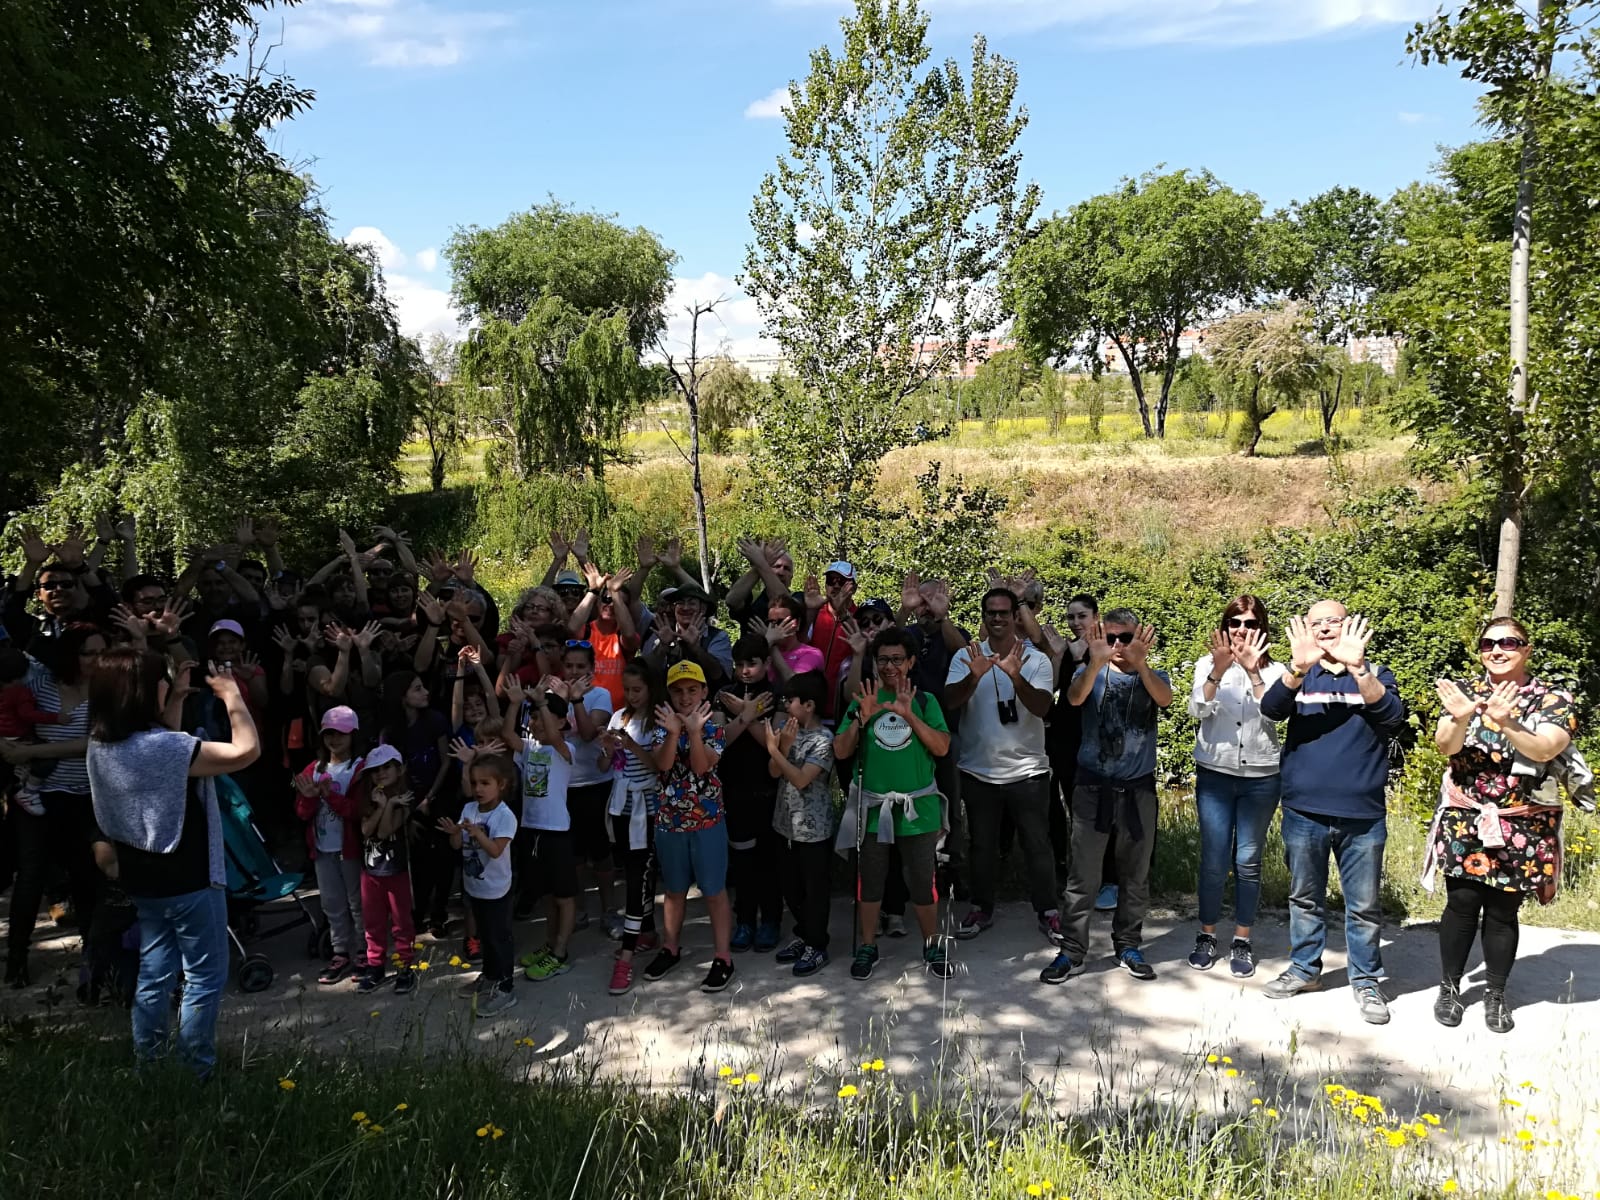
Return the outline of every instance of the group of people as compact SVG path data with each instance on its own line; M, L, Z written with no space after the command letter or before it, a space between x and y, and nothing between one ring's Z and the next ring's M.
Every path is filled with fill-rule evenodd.
M1159 816L1156 748L1160 716L1176 699L1171 676L1151 663L1158 631L1129 610L1073 595L1062 633L1045 620L1038 580L995 576L979 600L976 636L954 623L946 584L908 575L896 600L858 598L855 566L840 559L802 582L783 542L741 541L747 568L719 603L682 566L678 543L638 542L637 560L608 571L592 561L586 536L552 535L549 568L502 619L469 554L417 558L403 533L379 526L368 550L341 532L339 553L306 577L284 566L274 525L241 522L234 542L197 551L175 582L140 570L131 521L51 544L24 527L24 567L8 581L0 614L0 754L11 767L5 835L14 867L5 982L29 986L29 946L46 892L64 881L87 950L80 994L92 1002L104 983L96 930L136 929L139 974L130 995L137 1052L150 1057L166 1043L171 990L183 978L178 1046L205 1073L228 959L221 838L212 776L231 776L279 853L307 860L332 942L319 984L411 992L416 939L448 940L459 881L461 957L482 966L467 991L484 1017L516 1004L515 976L545 982L566 973L590 924L614 941L610 994L664 978L681 964L686 901L696 888L709 916L712 957L701 990L726 990L742 954L769 954L802 978L828 967L835 884L850 878L857 903L849 976L864 981L913 922L923 970L948 979L953 947L994 927L1000 859L1015 846L1048 960L1040 981L1063 985L1092 959L1091 913L1110 908L1112 954L1135 979L1156 978L1141 944ZM1275 660L1266 605L1244 594L1226 603L1189 687L1201 847L1193 968L1253 976L1263 848L1279 807L1290 878L1290 964L1264 991L1283 1000L1321 985L1330 858L1343 889L1349 981L1367 1022L1389 1021L1379 940L1389 746L1408 719L1391 671L1368 660L1369 624L1329 599L1287 622L1288 663ZM1427 867L1447 880L1438 1020L1462 1020L1461 973L1481 930L1489 1029L1512 1028L1505 994L1523 896L1548 900L1560 878L1560 769L1576 728L1572 697L1530 676L1528 631L1507 617L1482 630L1480 675L1439 684L1438 747L1450 757ZM518 957L516 928L544 902L544 944ZM1225 882L1234 877L1232 938L1219 937ZM122 581L114 585L103 562L119 540ZM644 602L657 571L667 585Z

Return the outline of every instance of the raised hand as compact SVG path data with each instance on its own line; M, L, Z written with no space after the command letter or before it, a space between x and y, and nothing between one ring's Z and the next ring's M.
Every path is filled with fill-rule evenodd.
M737 540L736 546L739 553L755 567L767 562L765 546L761 542L749 537L742 537Z
M1137 630L1133 641L1128 644L1124 657L1126 662L1137 669L1145 665L1156 638L1156 629L1149 625L1140 625Z
M1020 676L1023 654L1023 643L1019 640L1014 642L1011 648L1004 657L992 660L997 667L1012 680L1016 680Z
M424 570L430 582L436 585L446 583L454 577L454 570L448 559L436 551L429 551L423 561Z
M1258 671L1267 654L1268 644L1265 632L1261 630L1248 630L1235 654L1236 660L1247 672L1252 673Z
M920 589L931 615L940 620L947 618L950 608L950 600L946 581L936 579L924 582Z
M591 561L590 552L590 534L586 528L580 528L572 540L571 551L581 565Z
M839 628L846 638L853 655L858 657L865 654L869 643L868 638L854 617L848 617L840 622Z
M460 599L452 599L443 605L443 614L464 627L471 623L470 612L465 601Z
M1288 625L1288 635L1291 659L1291 664L1296 674L1303 675L1322 659L1322 650L1304 616L1291 616Z
M519 678L515 674L509 673L504 676L504 687L508 701L512 704L519 707L527 700L527 692Z
M1213 629L1210 634L1210 649L1212 660L1211 676L1220 680L1225 673L1234 663L1235 656L1230 636L1219 629Z
M238 519L235 530L235 541L242 549L256 543L256 535L252 518L245 516Z
M628 585L635 575L635 570L624 566L603 579L603 585L607 591L611 592L616 603L620 604L624 602L616 594Z
M682 540L675 537L668 540L665 547L658 555L658 562L670 569L677 569L681 567L682 549Z
M382 629L378 623L369 621L360 631L354 634L353 643L358 650L364 651L369 650Z
M635 546L636 554L640 567L647 570L660 562L653 538L648 535L641 535L636 541Z
M780 621L763 623L757 636L763 636L770 646L776 647L789 637L798 633L793 617L785 616Z
M176 637L183 621L190 611L190 606L188 602L169 595L161 613L152 617L149 622L150 630L168 639Z
M915 694L914 687L909 678L903 676L896 687L893 700L884 706L888 711L895 713L908 722L912 719L912 706Z
M1088 661L1091 669L1098 670L1108 664L1114 655L1116 649L1107 637L1103 624L1097 619L1091 626L1086 639L1088 643Z
M259 657L246 648L235 665L235 669L242 669L248 674L253 674L261 669Z
M684 728L684 721L670 704L661 704L656 707L655 714L657 722L666 732L669 736L676 737L682 733Z
M906 574L902 582L901 605L902 611L913 613L919 612L923 606L922 585L918 572L912 571Z
M467 743L464 738L456 737L449 744L449 752L451 757L462 763L463 767L468 767L478 752L478 747Z
M548 543L551 549L554 560L557 564L564 564L571 552L571 544L566 535L559 531L553 529L548 536Z
M451 836L464 835L466 827L471 822L458 823L450 818L440 816L437 821L437 828L442 832Z
M781 719L775 717L759 724L764 743L770 752L781 752L781 736L776 722Z
M22 548L27 561L36 565L43 565L51 556L51 546L42 536L36 526L23 523L20 527Z
M478 560L470 549L463 549L459 554L454 569L455 578L461 583L469 586L473 584Z
M1051 658L1058 661L1065 653L1068 645L1068 639L1064 636L1051 624L1041 624L1041 628L1046 644L1046 648Z
M95 513L95 527L97 538L103 542L109 542L115 535L115 529L110 514L104 511Z
M606 577L599 567L591 561L585 559L582 563L582 571L588 586L591 590L600 591L605 587Z
M125 632L133 643L141 646L145 644L147 639L146 622L134 613L128 606L119 604L111 610L111 622Z
M83 563L86 550L86 544L81 526L75 526L70 528L65 539L54 546L55 555L63 565L70 568L79 566Z
M1436 689L1442 705L1452 718L1459 722L1470 720L1473 715L1479 711L1480 703L1477 698L1464 692L1455 681L1448 679L1437 679Z
M254 533L254 539L256 544L266 547L276 546L280 539L280 533L278 525L275 519L269 517L263 519L257 523Z
M225 702L232 696L240 696L240 688L230 668L211 661L206 682L211 688L214 695Z
M769 565L776 566L778 559L788 554L787 545L785 538L778 537L766 541L763 545L763 552Z
M285 655L291 654L297 641L293 634L285 627L279 627L273 635L273 641Z
M1485 720L1493 723L1498 727L1516 719L1519 694L1518 684L1506 680L1496 685L1490 693L1485 702L1483 711Z
M815 613L820 610L825 602L825 596L818 580L814 573L806 576L803 587L804 602L808 612Z
M868 723L883 710L883 706L879 703L875 689L870 689L863 683L858 689L854 698L859 710L860 723L864 726Z
M445 606L435 597L426 591L417 593L417 606L427 620L434 626L439 626L443 624L445 616Z
M326 638L342 653L346 653L353 649L355 642L355 635L353 631L341 624L331 623L324 630Z
M341 528L338 532L338 544L346 557L352 559L358 559L360 553L351 535L345 530Z
M1366 655L1366 647L1372 636L1370 625L1363 616L1346 616L1341 625L1341 636L1330 652L1335 661L1355 669L1364 663Z
M703 729L706 723L710 721L712 714L712 710L709 703L702 701L685 719L685 726L697 729Z
M969 663L969 671L974 681L981 680L998 662L998 656L984 653L978 642L974 641L968 645Z
M706 631L706 624L704 616L696 618L687 624L680 623L677 627L677 640L697 648L701 643Z
M470 665L475 667L481 665L481 652L476 643L470 643L462 647L458 655L458 663Z

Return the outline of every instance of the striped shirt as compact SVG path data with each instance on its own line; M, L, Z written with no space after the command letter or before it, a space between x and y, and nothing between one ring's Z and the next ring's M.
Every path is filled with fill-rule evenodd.
M91 794L85 752L73 756L40 762L54 761L54 768L42 782L39 790L46 793L65 793L84 796ZM58 724L40 724L35 727L36 736L44 743L58 743L87 738L89 733L89 708L85 699ZM54 675L41 663L30 656L26 681L40 710L49 713L61 713L61 703L58 685Z

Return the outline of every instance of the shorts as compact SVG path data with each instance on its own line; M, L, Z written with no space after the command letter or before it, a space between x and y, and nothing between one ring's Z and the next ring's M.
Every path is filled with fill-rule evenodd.
M612 790L612 783L608 782L569 788L567 798L570 827L574 840L576 857L580 860L598 867L610 866L612 858L612 847L607 826L607 809Z
M710 828L688 831L667 831L658 828L655 835L655 849L662 891L674 895L686 895L692 882L698 886L703 897L710 898L722 893L725 887L729 855L728 837L724 825L720 823Z
M890 860L890 849L898 849L904 879L910 903L919 907L937 903L937 892L935 879L937 846L941 831L933 830L922 834L898 836L893 844L880 843L874 834L866 834L861 844L859 867L859 898L864 903L879 903L883 901Z
M556 831L530 829L526 830L531 842L528 853L527 863L532 874L533 894L549 894L557 899L572 899L578 894L577 863L574 835L569 831Z

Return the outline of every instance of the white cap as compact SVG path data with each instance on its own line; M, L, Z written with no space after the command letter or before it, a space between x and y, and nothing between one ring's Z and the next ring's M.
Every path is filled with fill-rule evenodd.
M841 560L836 560L827 565L823 575L836 574L853 581L855 577L854 567L847 561Z

